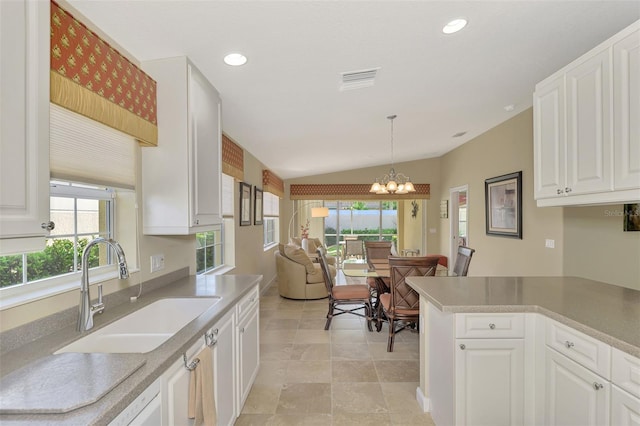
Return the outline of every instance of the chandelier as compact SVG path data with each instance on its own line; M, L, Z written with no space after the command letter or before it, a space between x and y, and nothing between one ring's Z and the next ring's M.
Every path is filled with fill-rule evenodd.
M414 186L409 177L401 173L396 172L393 166L393 121L398 115L391 115L387 117L391 123L391 168L388 174L386 174L379 178L376 178L369 191L378 194L406 194L410 192L415 192Z

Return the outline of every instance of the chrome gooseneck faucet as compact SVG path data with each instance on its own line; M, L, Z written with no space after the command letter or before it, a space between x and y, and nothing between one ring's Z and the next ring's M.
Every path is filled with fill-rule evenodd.
M82 259L81 294L80 293L79 313L76 330L80 332L90 330L93 326L93 316L104 311L104 304L102 300L102 286L98 285L98 302L92 306L89 287L89 260L88 260L90 249L97 244L104 243L113 248L117 256L119 265L119 279L127 279L129 275L125 254L119 243L114 240L98 237L88 243L83 252Z

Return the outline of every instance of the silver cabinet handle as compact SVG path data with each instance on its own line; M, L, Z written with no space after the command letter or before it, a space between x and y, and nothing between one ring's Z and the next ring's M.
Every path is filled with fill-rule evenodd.
M489 328L493 330L494 328L495 330L495 325L494 323L490 323L489 326Z
M211 333L205 334L205 342L208 347L212 347L216 345L217 341L218 330L216 327Z
M573 190L571 188L567 187L565 187L565 193L569 193Z
M603 388L603 384L602 384L595 382L593 384L595 390L599 390Z
M557 189L557 194L559 195L563 194L563 190L561 189Z
M50 222L44 222L41 224L41 228L45 230L50 231L54 229L55 227L55 223L52 221L48 221Z
M459 346L461 350L465 350L466 349L466 345L464 344L460 344Z
M240 329L241 333L244 333L245 332L245 328L243 327Z
M570 348L574 347L574 343L569 341L565 341L565 345L567 349L572 349Z

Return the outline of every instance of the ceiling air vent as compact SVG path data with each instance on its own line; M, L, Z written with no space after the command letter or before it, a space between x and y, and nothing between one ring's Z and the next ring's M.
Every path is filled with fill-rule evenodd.
M375 78L380 67L374 68L365 70L345 72L341 73L341 78L340 91L356 89L373 86L375 83Z

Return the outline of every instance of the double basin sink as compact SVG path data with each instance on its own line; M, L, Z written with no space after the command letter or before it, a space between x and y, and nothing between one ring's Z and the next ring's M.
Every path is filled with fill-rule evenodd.
M72 352L89 353L145 353L154 350L193 320L221 300L218 296L204 298L171 298L158 300L58 350L55 354Z

